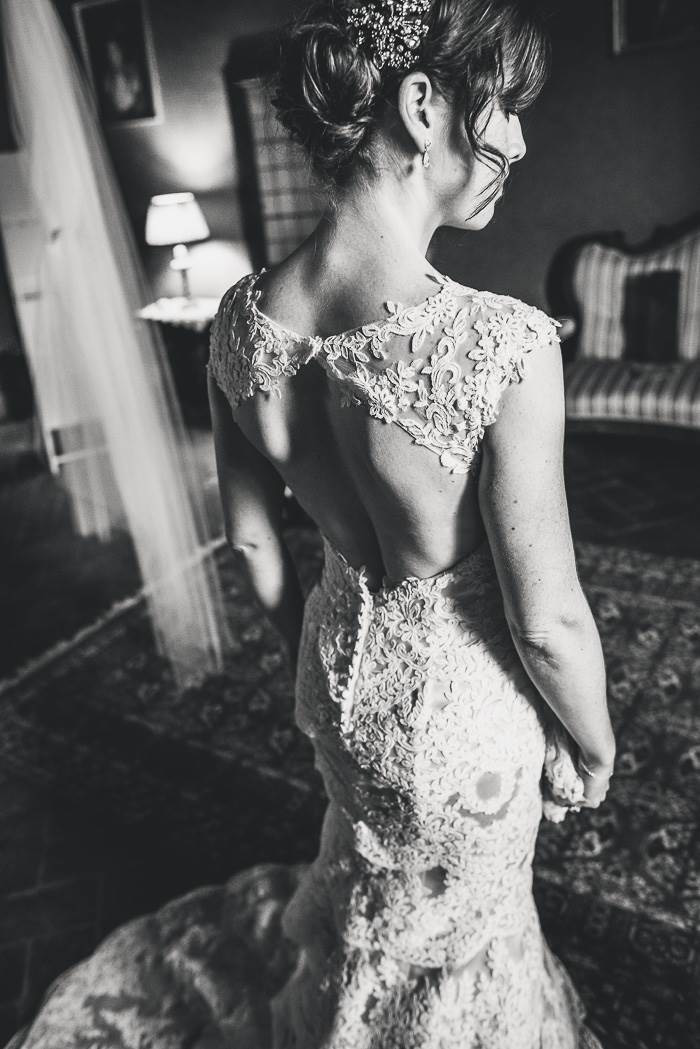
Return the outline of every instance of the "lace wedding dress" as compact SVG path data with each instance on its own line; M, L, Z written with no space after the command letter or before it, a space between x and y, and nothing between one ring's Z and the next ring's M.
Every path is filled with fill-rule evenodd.
M235 1049L602 1049L584 1022L584 1008L568 974L544 940L532 894L532 862L540 818L561 819L583 795L566 736L523 670L508 630L493 561L486 541L456 565L429 578L409 577L370 590L366 567L352 567L324 536L324 567L306 602L296 681L296 724L310 737L329 798L317 860L306 866L262 865L237 874L226 886L201 889L115 931L92 957L58 980L21 1044L24 1049L91 1047ZM233 407L262 391L273 396L313 359L337 385L344 405L363 405L372 416L396 424L434 453L444 470L465 473L474 467L485 428L496 420L502 391L526 375L528 354L557 346L556 321L514 298L475 291L439 276L437 293L416 307L387 303L387 319L329 339L301 336L273 322L257 307L259 273L245 276L224 295L212 330L209 369ZM388 361L384 346L392 336L405 336L409 359Z

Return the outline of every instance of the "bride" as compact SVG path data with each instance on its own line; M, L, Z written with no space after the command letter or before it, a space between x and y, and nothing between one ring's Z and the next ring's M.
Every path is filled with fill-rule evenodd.
M225 886L201 889L115 931L91 957L55 982L35 1023L18 1037L14 1049L85 1046L176 1049L600 1049L571 978L542 935L532 893L532 864L539 823L605 800L616 749L605 698L605 673L599 637L577 576L563 480L564 395L556 321L515 298L464 286L434 269L425 256L436 228L480 230L489 223L510 167L526 155L518 112L536 98L545 77L548 44L526 0L373 0L360 6L326 0L292 21L282 39L274 102L281 121L303 146L329 190L329 206L313 233L281 264L246 275L224 294L212 331L208 382L227 539L242 559L261 605L286 642L296 686L296 723L311 739L329 800L316 861L296 867L270 863L241 872ZM283 536L281 513L285 485L318 525L324 544L324 569L305 601Z

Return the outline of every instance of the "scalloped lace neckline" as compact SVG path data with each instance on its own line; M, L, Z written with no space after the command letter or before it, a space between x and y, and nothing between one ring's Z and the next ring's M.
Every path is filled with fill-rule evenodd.
M262 291L259 286L260 279L267 271L267 267L263 267L251 274L249 289L249 305L258 322L275 330L289 339L317 346L323 346L369 331L375 332L390 323L396 323L397 317L423 312L455 288L462 292L478 294L477 290L457 283L450 277L439 272L427 274L440 285L436 291L416 304L405 304L396 300L385 300L384 305L391 315L336 333L326 336L302 334L280 323L261 310L257 303Z

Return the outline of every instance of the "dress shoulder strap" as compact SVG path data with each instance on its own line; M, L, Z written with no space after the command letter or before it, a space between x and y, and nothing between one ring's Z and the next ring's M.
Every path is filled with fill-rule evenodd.
M540 347L554 348L559 352L560 342L557 329L561 324L540 309L511 296L481 293L476 301L477 315L473 321L473 326L476 337L476 345L467 355L477 362L476 369L488 371L491 381L490 386L495 396L490 407L497 411L501 391L512 382L520 382L525 376L529 356Z
M233 406L237 405L240 399L236 382L237 376L232 364L236 353L237 327L237 308L239 304L241 281L227 290L222 297L210 329L209 344L209 356L206 367L207 371L216 382Z
M304 355L299 353L297 343L292 333L286 333L271 324L253 308L255 303L254 284L258 274L250 272L224 293L210 331L210 353L206 369L217 383L234 409L259 390L281 396L279 381L281 376L293 376L304 361Z

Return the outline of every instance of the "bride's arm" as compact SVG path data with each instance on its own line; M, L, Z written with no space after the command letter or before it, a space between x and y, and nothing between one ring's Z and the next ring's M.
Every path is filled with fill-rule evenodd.
M252 588L265 613L281 635L287 647L292 673L295 670L303 616L304 600L296 568L283 536L282 513L284 498L284 482L270 462L250 443L236 423L224 394L210 375L207 380L213 429L218 479L227 541L244 561Z
M607 706L605 668L599 634L577 574L564 482L563 459L565 408L562 361L558 344L540 345L527 354L524 378L505 388L497 420L485 432L479 488L480 505L503 596L505 613L513 639L527 673L579 746L586 765L604 774L612 768L616 746Z

